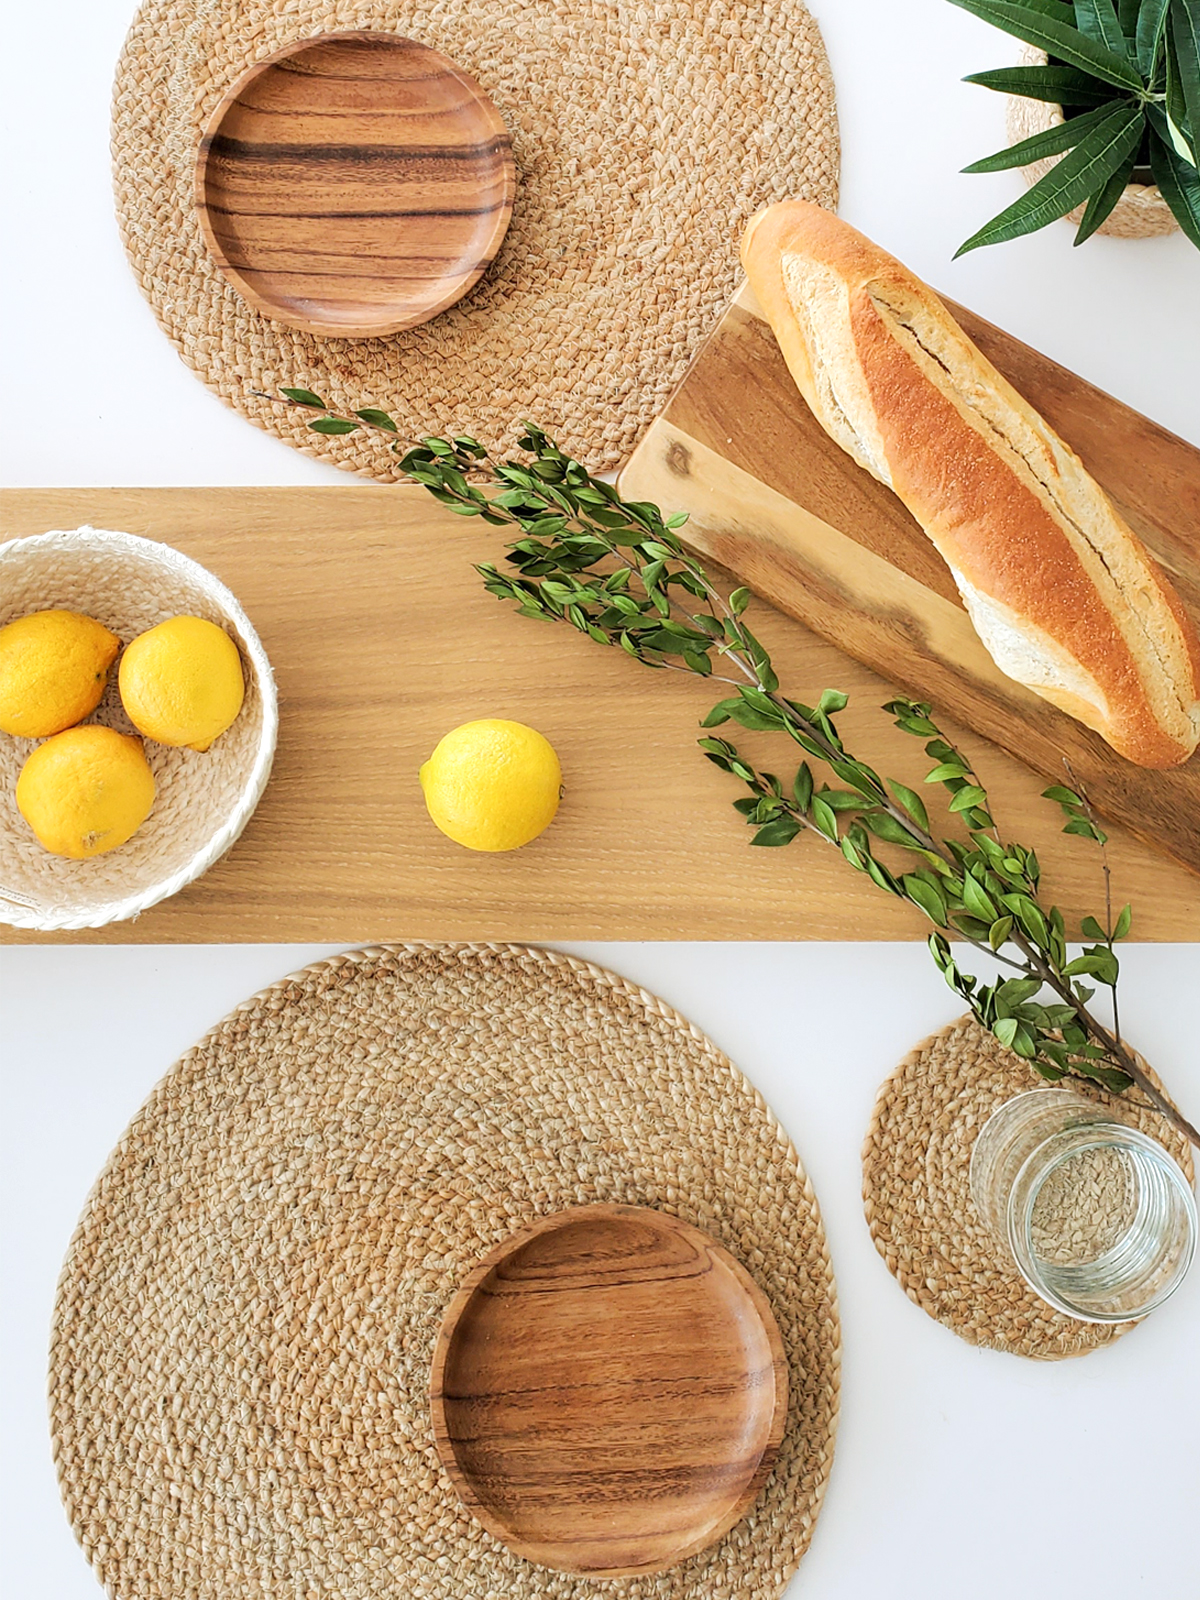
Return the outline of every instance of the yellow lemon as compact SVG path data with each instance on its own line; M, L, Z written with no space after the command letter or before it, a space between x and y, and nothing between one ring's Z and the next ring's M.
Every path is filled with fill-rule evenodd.
M88 859L124 844L146 820L155 798L155 782L139 739L91 723L59 733L36 748L25 762L16 784L17 806L43 846L51 853L73 859Z
M120 647L120 640L97 620L68 610L54 609L31 613L0 629L0 731L26 738L45 738L72 726L94 711L104 693L108 671Z
M178 616L157 625L133 640L122 655L118 679L122 702L133 723L144 736L163 744L205 751L236 720L244 700L244 681L239 650L224 630L209 621L193 616Z
M499 852L522 847L540 834L554 818L560 801L561 767L554 748L540 733L522 724L500 719L484 719L463 724L442 738L419 774L430 818L442 832L459 844L478 851Z

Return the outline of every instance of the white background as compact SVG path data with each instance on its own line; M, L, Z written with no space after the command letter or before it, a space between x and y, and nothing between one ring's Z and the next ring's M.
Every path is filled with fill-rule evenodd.
M858 1153L877 1085L908 1048L957 1009L918 945L571 945L656 991L707 1030L763 1090L799 1146L824 1207L844 1320L843 1417L830 1490L813 1545L791 1592L808 1600L1080 1600L1196 1594L1197 1421L1200 1416L1200 1274L1133 1336L1086 1359L1043 1366L969 1348L908 1304L874 1252L862 1218ZM23 485L338 482L340 475L252 429L214 399L177 360L126 270L112 217L107 161L109 83L132 0L60 0L56 8L6 5L2 165L4 353L3 481ZM958 81L963 74L1012 60L1011 42L940 0L816 0L836 78L843 139L842 213L940 287L1190 439L1200 439L1200 257L1181 239L1093 242L1074 252L1066 226L951 264L955 245L1019 192L1019 176L957 177L957 168L1005 143L1001 101ZM327 950L319 947L112 948L0 950L2 1309L0 1313L0 1586L17 1600L93 1600L99 1592L58 1508L44 1419L45 1346L57 1268L91 1182L129 1118L169 1063L239 999ZM1194 997L1200 990L1200 947L1131 947L1125 958L1123 1017L1132 1036L1195 1116L1200 1100Z

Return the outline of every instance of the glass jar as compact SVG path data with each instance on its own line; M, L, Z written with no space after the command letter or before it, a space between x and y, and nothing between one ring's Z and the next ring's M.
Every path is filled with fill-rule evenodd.
M1023 1278L1040 1297L1065 1315L1087 1322L1113 1323L1139 1319L1164 1302L1180 1284L1194 1255L1197 1227L1196 1201L1184 1172L1163 1145L1072 1090L1045 1088L1024 1092L1000 1106L975 1139L970 1166L970 1188L977 1211L996 1239L1007 1248Z

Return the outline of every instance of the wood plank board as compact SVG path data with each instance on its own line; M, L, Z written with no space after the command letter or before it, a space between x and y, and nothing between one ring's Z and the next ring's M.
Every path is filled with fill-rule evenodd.
M691 514L685 536L697 550L720 561L760 594L896 684L998 743L1055 783L1065 781L1064 757L1100 812L1200 873L1200 752L1171 772L1149 772L1116 755L1102 739L998 671L973 629L948 569L903 504L829 439L800 396L750 289L744 287L694 362L686 378L620 476L623 493ZM1186 606L1200 620L1200 451L952 302L949 308L988 357L1068 441L1170 574Z
M749 834L730 807L739 787L702 758L693 744L713 695L699 680L648 670L567 630L519 618L484 592L471 566L501 549L491 532L443 511L416 487L18 490L0 496L4 538L89 523L169 541L210 568L237 593L264 641L280 686L281 732L274 774L254 818L233 850L196 884L133 921L88 934L40 936L45 942L368 941L410 938L917 939L929 931L920 913L879 893L832 850L808 839L781 850L748 849ZM442 733L462 721L485 715L511 716L540 728L561 752L567 789L559 817L538 842L508 856L473 855L440 836L426 816L415 772ZM842 722L849 740L882 770L919 784L925 757L877 708L889 694L883 681L792 620L764 608L757 621L786 682L810 697L830 683L853 695ZM1054 809L1037 799L1040 783L1026 768L976 737L962 739L991 783L998 815L1037 850L1069 919L1098 908L1099 865L1087 841L1062 837ZM1116 895L1135 901L1135 938L1200 941L1200 901L1191 877L1120 829L1111 846ZM779 741L747 733L744 742L770 765ZM40 941L5 929L7 942Z

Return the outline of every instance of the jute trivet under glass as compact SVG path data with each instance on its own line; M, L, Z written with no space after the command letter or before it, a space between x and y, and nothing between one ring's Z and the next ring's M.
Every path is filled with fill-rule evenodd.
M206 383L245 417L306 452L384 479L397 479L397 458L375 434L325 438L306 430L305 414L256 396L289 384L310 387L335 406L389 408L406 434L470 430L492 447L511 448L524 418L544 427L594 470L617 468L666 401L737 284L739 233L759 206L790 195L837 205L838 143L832 79L818 29L800 0L758 6L746 0L148 0L136 16L117 70L112 121L117 218L136 277L175 348ZM399 32L443 51L473 75L496 104L512 136L519 182L512 224L497 260L467 298L426 325L382 340L322 339L287 329L252 310L218 272L203 243L194 205L193 172L201 130L222 96L250 65L296 39L352 28Z
M992 1113L1007 1100L1043 1083L1029 1066L966 1015L917 1045L880 1089L863 1150L864 1200L871 1236L888 1267L912 1301L967 1342L1042 1360L1085 1354L1124 1335L1136 1322L1104 1325L1080 1322L1055 1310L1032 1291L976 1212L969 1186L970 1157L975 1138ZM1128 1122L1161 1142L1193 1180L1190 1146L1158 1113L1074 1083L1070 1087L1112 1109L1115 1119Z
M493 944L379 947L335 957L282 981L239 1007L178 1062L131 1124L94 1190L67 1257L55 1315L51 1364L52 1427L61 1488L77 1534L113 1600L487 1600L606 1595L642 1600L778 1596L809 1543L830 1469L838 1400L840 1338L833 1278L816 1199L791 1143L754 1088L702 1034L660 1001L617 976L555 952ZM789 1421L778 1460L752 1512L714 1547L664 1575L597 1582L548 1571L512 1555L471 1519L443 1474L431 1439L427 1386L433 1342L447 1302L472 1263L515 1229L548 1212L599 1200L656 1206L707 1230L745 1265L769 1297L790 1363Z

